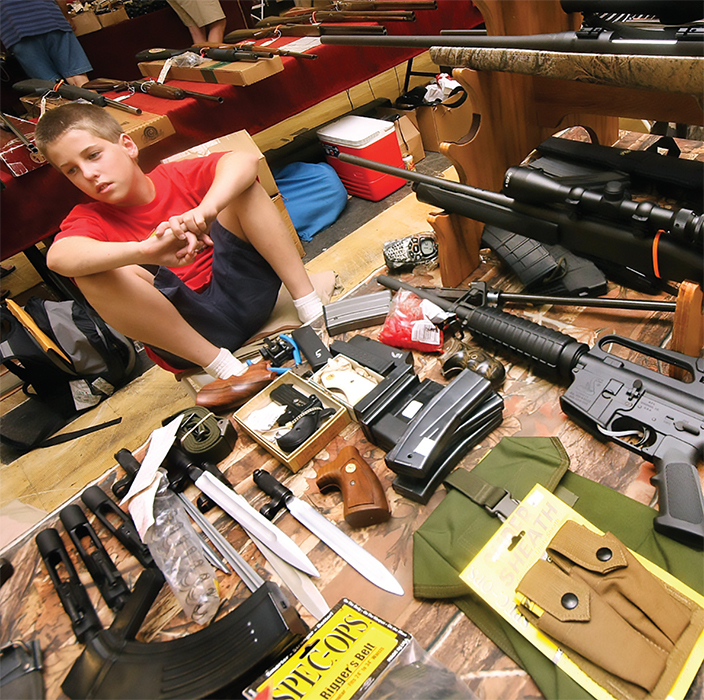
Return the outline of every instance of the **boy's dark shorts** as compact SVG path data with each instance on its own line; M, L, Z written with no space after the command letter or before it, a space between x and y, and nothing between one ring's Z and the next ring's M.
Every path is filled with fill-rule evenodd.
M276 303L281 281L269 264L249 243L243 241L215 221L211 226L210 235L214 245L213 252L212 281L206 289L199 293L190 289L167 267L159 267L154 280L155 287L169 299L188 323L214 345L234 350L240 347L260 329L268 319ZM189 365L185 361L175 364L178 359L159 350L158 354L178 369Z

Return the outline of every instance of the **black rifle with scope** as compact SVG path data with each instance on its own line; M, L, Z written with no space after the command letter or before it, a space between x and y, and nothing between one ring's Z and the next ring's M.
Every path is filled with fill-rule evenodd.
M649 202L636 202L626 198L617 185L605 188L603 194L576 187L568 187L530 167L514 167L507 170L502 194L380 163L349 154L339 153L341 161L411 181L414 192L421 202L549 244L559 244L577 254L595 261L630 267L646 277L678 282L688 280L701 284L704 275L704 217L686 208L669 210Z
M611 440L655 464L656 474L651 480L658 488L659 515L654 518L655 531L699 549L704 548L704 501L696 465L704 451L704 406L701 387L704 380L704 360L615 335L603 336L593 348L569 336L491 307L459 304L391 277L381 275L376 281L390 289L405 289L455 315L478 342L488 342L528 359L537 373L571 383L560 399L561 410L577 424L601 440ZM623 358L604 349L612 343L647 357L681 368L690 375L691 381L675 379Z

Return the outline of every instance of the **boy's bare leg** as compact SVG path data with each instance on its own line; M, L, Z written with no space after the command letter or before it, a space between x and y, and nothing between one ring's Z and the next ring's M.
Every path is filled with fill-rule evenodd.
M217 219L226 229L252 245L267 260L295 301L315 291L283 218L267 193L259 183L255 183L238 197L232 204L220 212Z
M76 283L90 304L107 323L126 336L174 354L202 367L207 367L217 356L220 349L208 341L188 324L169 300L153 286L153 275L138 266L128 266L110 271L76 279Z

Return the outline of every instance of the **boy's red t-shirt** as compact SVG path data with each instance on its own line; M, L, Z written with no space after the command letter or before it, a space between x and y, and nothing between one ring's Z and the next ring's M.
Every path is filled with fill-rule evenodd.
M77 205L62 223L55 240L72 236L82 236L102 241L115 242L140 241L146 239L158 224L199 205L213 181L217 164L224 153L217 153L206 156L159 165L148 174L155 186L156 194L153 201L145 205L126 207L120 207L99 202L93 202ZM212 276L212 247L206 247L189 266L173 268L173 272L178 276L192 289L199 291L210 283Z

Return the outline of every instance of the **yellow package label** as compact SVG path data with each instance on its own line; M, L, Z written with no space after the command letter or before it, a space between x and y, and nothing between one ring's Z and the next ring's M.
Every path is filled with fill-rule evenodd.
M609 692L591 677L552 639L533 626L516 605L525 601L516 591L519 582L532 566L543 556L551 540L567 520L572 520L600 534L601 531L541 485L536 485L460 575L463 581L538 649L599 700L613 700L620 695ZM698 610L691 627L696 633L693 646L685 653L679 674L667 693L668 700L682 700L704 659L704 632L698 631L704 627L704 598L655 564L634 553L635 557L649 570L671 588L688 598ZM544 612L537 606L531 607L534 614L539 616Z
M410 639L409 635L370 614L347 600L343 600L306 638L299 648L269 675L246 691L246 697L254 697L269 686L272 690L271 700L351 700L362 687L369 684L397 655Z

